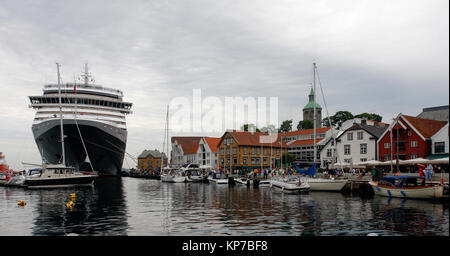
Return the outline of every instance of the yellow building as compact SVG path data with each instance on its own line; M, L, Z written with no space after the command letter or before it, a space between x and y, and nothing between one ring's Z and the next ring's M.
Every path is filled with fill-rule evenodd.
M154 171L158 170L161 166L161 161L162 157L164 159L163 166L167 166L167 158L164 153L162 153L155 149L156 150L144 150L138 157L138 167L136 167L140 170L154 170Z
M274 135L269 139L268 133L262 132L256 132L234 131L235 130L225 132L218 144L219 154L219 162L218 164L220 167L234 170L238 169L250 171L257 169L281 167L281 151L287 153L287 148L285 142L281 143L280 136Z

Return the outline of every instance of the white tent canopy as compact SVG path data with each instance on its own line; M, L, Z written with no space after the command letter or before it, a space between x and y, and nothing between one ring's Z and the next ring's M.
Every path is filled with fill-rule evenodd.
M375 160L370 160L368 161L356 163L354 164L356 165L369 166L373 166L380 165L382 162Z
M400 160L400 164L407 165L422 164L426 164L430 163L430 160L425 159L421 158L416 158L414 159L404 160Z
M449 164L449 157L444 157L446 158L442 158L430 160L429 159L429 163L434 164Z

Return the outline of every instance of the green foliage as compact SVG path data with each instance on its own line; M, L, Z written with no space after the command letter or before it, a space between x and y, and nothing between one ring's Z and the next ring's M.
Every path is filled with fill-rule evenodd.
M301 122L300 120L297 126L297 130L313 129L314 127L314 123L312 121L308 120L302 120Z
M367 118L365 119L374 121L378 122L381 122L382 120L382 116L379 115L374 113L366 113L366 112L355 116L355 118Z
M293 120L286 120L284 121L283 121L280 127L279 131L282 132L288 132L292 131L292 124Z
M257 128L256 125L252 124L244 124L241 128L241 130L253 132L260 132L260 129Z
M296 157L294 154L288 153L283 153L282 155L283 165L293 163L291 162L295 161Z

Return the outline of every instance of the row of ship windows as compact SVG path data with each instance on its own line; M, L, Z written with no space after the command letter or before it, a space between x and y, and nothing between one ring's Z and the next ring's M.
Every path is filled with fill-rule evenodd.
M76 104L74 103L80 104L93 105L109 107L125 109L131 109L132 104L130 103L125 103L108 101L95 99L79 98L61 98L63 104ZM31 104L59 104L59 99L58 97L54 98L44 97L32 97L31 99L30 97Z

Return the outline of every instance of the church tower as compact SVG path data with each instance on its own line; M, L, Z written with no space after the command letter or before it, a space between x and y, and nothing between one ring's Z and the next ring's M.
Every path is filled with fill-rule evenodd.
M312 122L314 122L314 91L312 87L309 96L309 101L307 105L303 108L303 120L309 120ZM321 114L322 109L320 105L317 102L317 98L316 101L316 105L315 103L316 109L316 128L321 128L322 116L322 112Z

